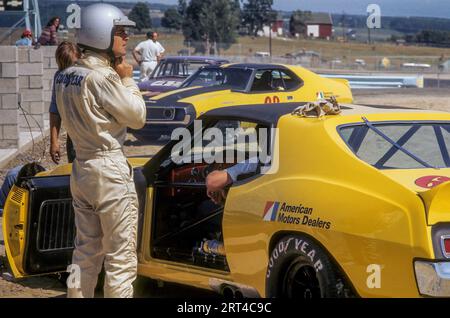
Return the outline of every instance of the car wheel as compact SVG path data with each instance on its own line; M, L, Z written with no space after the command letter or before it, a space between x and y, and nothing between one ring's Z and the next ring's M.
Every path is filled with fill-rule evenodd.
M345 284L345 280L328 255L318 244L308 237L299 235L290 235L279 240L272 251L269 261L266 278L266 297L288 298L292 299L333 298L352 297L351 289Z

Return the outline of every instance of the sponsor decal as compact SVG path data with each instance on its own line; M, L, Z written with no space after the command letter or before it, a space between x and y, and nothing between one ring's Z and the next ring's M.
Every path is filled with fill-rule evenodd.
M282 203L270 201L266 203L263 215L263 221L274 221L287 224L300 225L317 228L327 229L331 229L331 223L318 217L313 217L313 208L302 205L304 204L296 205L291 205L285 202Z
M443 183L450 181L450 178L445 176L425 176L416 180L415 183L418 186L424 188L431 189Z
M116 74L112 73L109 73L106 77L108 79L112 81L118 82L122 82L121 81L120 77Z
M277 214L279 205L279 202L267 202L264 211L263 220L266 221L275 221L276 219Z
M276 261L282 255L287 253L291 249L295 249L305 254L311 261L317 273L323 269L323 265L322 260L318 258L317 254L318 254L314 247L310 245L310 243L301 239L293 238L291 237L283 241L279 242L272 252L269 260L267 273L265 277L269 278L271 274Z
M182 82L174 81L169 81L159 80L161 81L156 81L151 84L151 86L173 86L178 87L180 86Z
M84 77L80 75L76 75L73 73L66 74L64 73L60 73L56 76L55 80L56 84L60 84L66 87L70 86L69 85L81 87L81 83L84 78Z

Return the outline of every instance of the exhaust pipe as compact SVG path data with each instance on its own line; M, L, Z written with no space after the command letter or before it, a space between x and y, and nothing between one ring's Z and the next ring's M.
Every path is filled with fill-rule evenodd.
M226 286L223 286L222 291L221 293L224 298L229 299L243 299L244 297L243 293L237 288L233 286L228 285L224 285Z
M232 299L255 298L259 298L260 296L256 289L253 287L242 284L236 283L231 281L214 278L211 278L209 282L211 289L221 295L225 298Z
M226 285L222 288L222 293L221 291L222 296L226 299L231 299L235 298L235 289L230 286Z

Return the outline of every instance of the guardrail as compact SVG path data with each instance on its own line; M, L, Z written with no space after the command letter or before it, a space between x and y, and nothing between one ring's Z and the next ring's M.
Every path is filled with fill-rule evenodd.
M328 78L335 78L344 79L348 80L351 88L354 89L371 89L394 88L405 88L403 87L424 88L424 77L420 75L418 76L403 76L367 75L368 76L362 75L328 74L319 74L322 76Z
M322 76L328 78L335 78L344 79L348 80L351 88L354 89L374 89L397 88L411 87L416 88L424 88L424 76L389 76L381 75L383 76L373 75L362 75L320 74ZM133 77L135 81L139 81L140 74L139 70L133 70Z

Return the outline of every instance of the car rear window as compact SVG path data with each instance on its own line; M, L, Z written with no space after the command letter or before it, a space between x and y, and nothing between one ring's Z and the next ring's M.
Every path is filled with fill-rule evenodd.
M240 90L244 90L247 86L252 74L252 69L226 68L204 68L193 75L189 78L182 84L181 88L197 86L207 87L216 86L227 86L233 89Z
M339 127L339 133L352 151L362 160L379 169L405 169L428 168L432 167L439 168L446 168L450 167L450 122L438 123L415 122L413 123L371 123L373 130L369 125L363 124L347 125Z
M208 63L200 61L167 61L158 65L158 66L155 72L155 77L169 77L173 76L178 77L187 77L193 74L202 67L210 65Z

